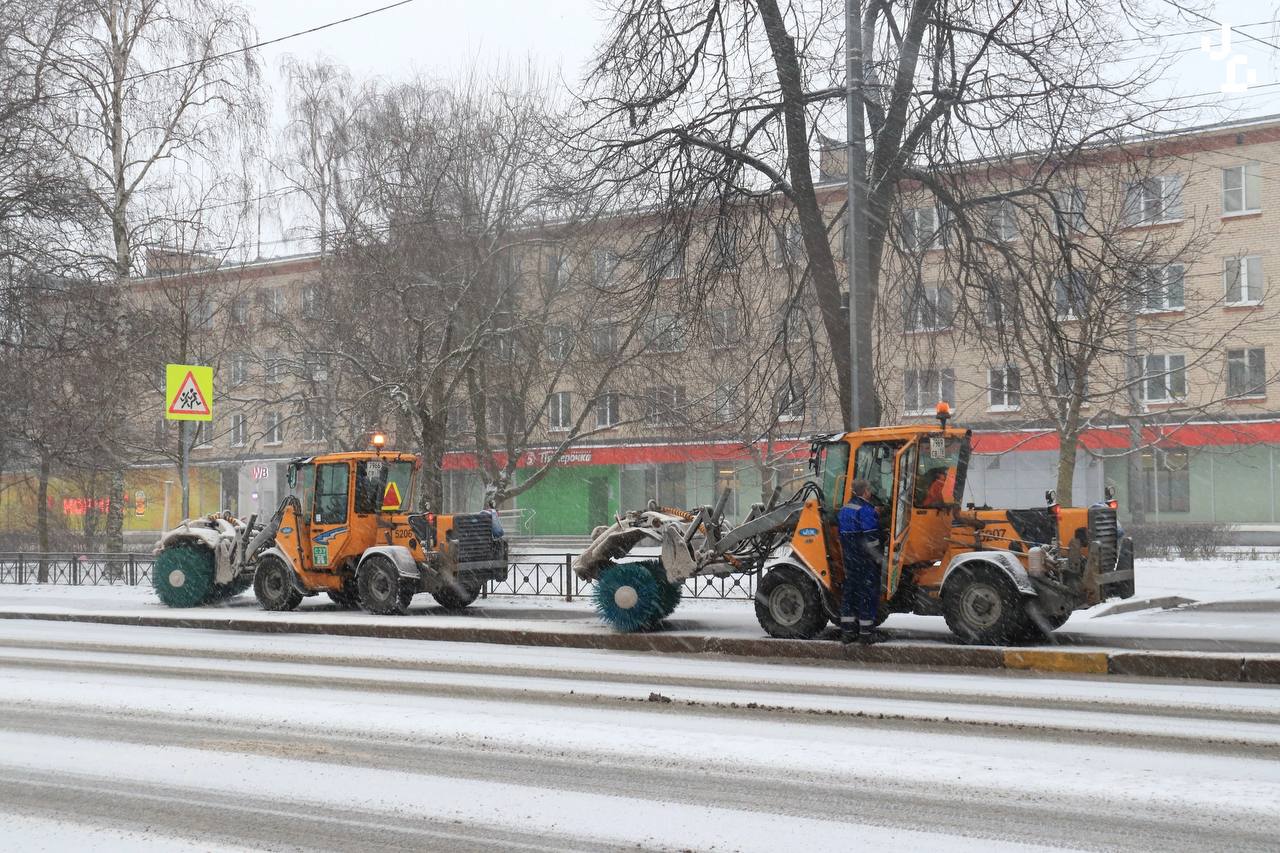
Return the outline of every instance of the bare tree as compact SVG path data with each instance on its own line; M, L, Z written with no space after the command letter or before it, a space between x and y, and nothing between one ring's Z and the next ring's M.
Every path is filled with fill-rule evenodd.
M572 141L598 165L586 178L594 186L625 187L629 203L660 206L671 213L778 195L794 213L843 413L849 411L850 363L847 313L841 302L843 280L829 239L843 208L822 187L812 152L824 146L823 133L843 132L844 67L843 2L820 0L783 4L767 0L731 4L708 0L673 5L655 0L614 0L609 31L597 55L583 97L582 120ZM856 249L867 257L870 282L857 316L872 318L886 249L904 180L929 181L932 173L987 149L991 136L1019 136L1022 149L1056 143L1070 127L1076 141L1094 138L1101 132L1149 121L1164 108L1140 97L1155 64L1117 64L1126 32L1154 20L1141 6L1093 1L1071 4L915 1L900 3L875 1L860 5L864 87L860 93L868 138L854 143L867 146L867 240ZM871 335L863 332L856 362L872 363ZM685 296L689 305L704 304L707 294L694 291ZM862 410L878 412L877 401L867 396Z
M242 9L229 3L188 0L86 0L64 38L50 51L49 62L57 88L46 99L54 117L47 125L48 137L77 168L80 180L97 208L109 249L101 254L119 283L139 272L138 249L154 240L154 225L165 216L156 192L171 190L192 174L198 181L214 174L236 174L226 161L235 141L259 125L258 68L251 52L242 51L252 40L252 30ZM123 472L126 459L115 459L107 532L109 548L121 548L123 520Z

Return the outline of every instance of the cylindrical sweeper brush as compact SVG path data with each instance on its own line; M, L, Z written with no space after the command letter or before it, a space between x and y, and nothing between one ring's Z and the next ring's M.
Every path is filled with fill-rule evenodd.
M601 571L593 591L593 601L596 610L604 622L620 632L634 632L654 629L677 608L682 596L682 585L668 581L659 561L651 560L621 564L612 564Z

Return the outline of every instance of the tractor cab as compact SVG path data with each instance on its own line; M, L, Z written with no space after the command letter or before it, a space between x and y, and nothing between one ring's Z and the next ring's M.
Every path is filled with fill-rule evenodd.
M820 438L812 445L810 459L814 482L821 491L826 553L821 561L842 578L842 563L836 526L836 512L852 498L852 482L860 479L869 482L872 502L879 512L887 555L882 594L887 601L897 593L904 567L933 563L945 556L954 511L961 501L971 450L970 431L945 426L945 419L941 427L917 426L876 428Z

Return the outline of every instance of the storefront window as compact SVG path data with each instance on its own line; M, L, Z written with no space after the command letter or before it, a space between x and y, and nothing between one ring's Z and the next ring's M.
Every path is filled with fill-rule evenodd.
M1190 482L1189 455L1186 450L1154 450L1143 451L1143 468L1146 506L1160 512L1190 512Z

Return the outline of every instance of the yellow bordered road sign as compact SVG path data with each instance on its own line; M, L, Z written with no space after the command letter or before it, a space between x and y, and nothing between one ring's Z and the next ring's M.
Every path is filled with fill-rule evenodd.
M212 421L213 368L195 365L166 364L166 375L165 418L171 420Z

